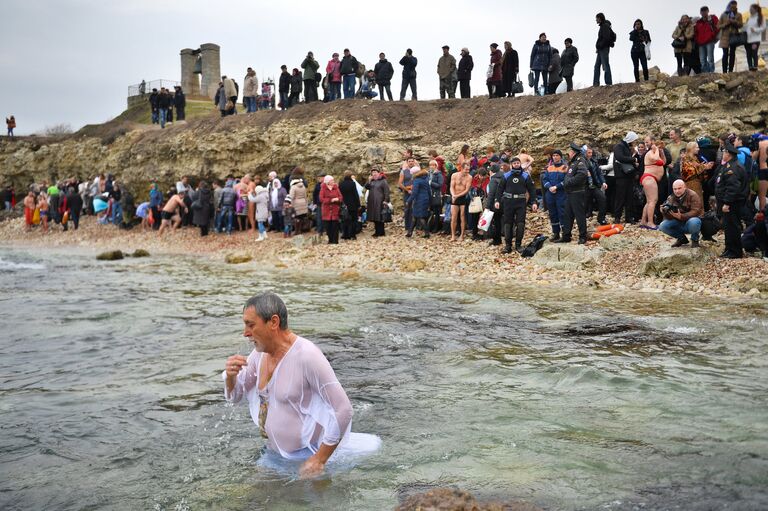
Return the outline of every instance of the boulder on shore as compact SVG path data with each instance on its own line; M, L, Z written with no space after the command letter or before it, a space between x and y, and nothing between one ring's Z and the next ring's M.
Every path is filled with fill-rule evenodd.
M647 276L667 278L689 274L701 268L711 259L713 255L711 251L703 247L696 249L682 247L684 248L672 248L664 250L644 263L641 270L642 274Z
M98 254L96 258L97 260L106 261L119 260L124 259L124 253L120 250L112 250L114 251L109 251Z
M538 265L553 269L569 271L576 271L594 266L602 253L602 249L588 249L581 245L552 244L547 243L533 256L532 261Z
M142 249L136 249L131 255L131 257L138 258L145 257L149 257L150 253L146 250Z

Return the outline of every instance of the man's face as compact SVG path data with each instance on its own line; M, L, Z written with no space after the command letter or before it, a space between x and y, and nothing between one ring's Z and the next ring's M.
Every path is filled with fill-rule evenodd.
M521 162L518 160L516 160L511 163L511 165L512 169L519 170L521 167Z
M587 159L591 159L593 155L593 151L590 147L586 152L586 157Z
M345 57L350 55L350 53L347 49L345 52L344 50L344 55Z
M437 170L438 167L437 162L433 161L429 163L429 168L432 170Z
M409 167L411 167L415 166L415 162L416 163L414 158L411 157L407 159L407 163Z
M385 60L385 53L384 55L383 53L379 55L379 58L381 61Z
M449 52L449 49L447 48L443 48L442 51L443 51L443 55L446 55L447 56Z
M557 154L553 154L552 158L554 162L554 163L558 164L561 162L561 158L560 154L559 154L555 153Z
M243 318L244 328L243 335L253 343L254 347L257 352L264 352L266 348L265 342L268 342L270 330L269 325L258 315L253 307L249 307L243 311Z
M676 197L681 197L684 193L686 189L686 185L682 182L678 182L676 181L673 185L673 192Z
M566 41L564 44L566 48L567 48L571 47L571 43Z
M600 18L596 17L595 20L596 18L596 23L599 24L600 24Z
M700 12L700 13L703 18L707 18L709 15L709 11L706 9L702 9Z
M188 179L185 175L185 177L183 177L181 181L182 181L182 183L186 185L188 183Z
M379 172L377 171L372 171L371 173L371 177L373 180L377 180L379 177Z

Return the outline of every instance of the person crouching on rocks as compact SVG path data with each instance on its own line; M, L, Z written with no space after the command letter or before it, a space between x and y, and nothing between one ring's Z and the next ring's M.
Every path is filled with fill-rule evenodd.
M511 164L503 163L501 167L501 172L503 176L503 184L496 189L494 205L496 211L503 211L503 225L505 240L505 246L504 253L511 253L512 246L513 232L515 241L515 250L520 252L525 229L526 211L526 205L530 206L534 212L538 209L536 201L536 191L530 175L522 170L520 158L515 157L511 159Z
M690 235L692 240L692 248L699 248L699 237L702 225L703 205L701 197L694 191L687 188L685 183L681 178L673 182L673 192L660 207L664 219L657 229L677 240L671 247L676 248L690 243L686 235Z

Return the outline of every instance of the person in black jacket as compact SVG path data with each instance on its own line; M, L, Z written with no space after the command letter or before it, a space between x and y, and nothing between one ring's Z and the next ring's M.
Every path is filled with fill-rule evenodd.
M487 201L485 208L495 212L491 224L487 232L487 237L491 237L490 245L495 246L500 245L503 228L503 223L501 219L501 209L496 206L496 198L499 188L504 188L504 172L509 171L510 167L508 158L505 154L501 159L501 165L497 164L491 164L490 169L491 176L489 180Z
M597 55L594 70L594 75L593 86L600 86L600 71L602 66L604 73L604 80L606 85L612 85L612 78L609 57L610 48L614 46L615 42L615 34L611 27L611 22L605 19L605 15L599 12L596 16L596 23L600 26L596 43L596 51Z
M400 101L404 101L407 89L410 85L412 96L412 100L417 101L416 71L417 63L417 58L413 56L412 49L407 49L405 56L403 56L399 62L403 67L402 76L402 84L400 96Z
M342 220L342 239L347 240L356 239L356 226L359 212L361 207L360 196L358 192L357 185L352 178L353 175L351 171L345 171L343 180L339 185L339 191L341 192L343 204L346 208L348 213Z
M638 138L637 134L630 131L622 141L615 145L613 150L614 156L614 175L616 183L614 195L614 223L620 223L623 211L625 214L625 218L628 223L633 223L637 220L632 218L633 204L633 191L634 181L637 174L638 164L637 159L633 157L632 150L632 145Z
M300 96L302 92L303 80L301 72L296 68L294 68L291 76L290 93L288 108L299 104L300 100Z
M574 143L571 143L568 150L569 160L569 169L564 179L563 184L566 195L565 219L562 224L562 238L555 243L567 243L571 241L571 233L575 219L579 230L579 244L585 244L587 239L587 230L585 205L589 171L580 147Z
M150 104L151 110L151 114L152 124L158 124L159 120L158 99L159 94L156 88L153 88L151 93L149 96L148 100Z
M510 253L512 249L512 239L514 230L515 250L521 251L525 227L526 213L526 206L530 206L533 212L537 211L536 192L534 184L528 172L522 171L521 160L516 157L512 157L511 164L503 163L501 173L502 179L494 194L494 207L497 212L495 216L499 214L499 210L503 211L503 225L505 240L505 246L504 253Z
M167 113L171 105L172 98L168 93L165 88L161 88L160 94L158 96L157 102L159 114L159 121L162 129L165 127Z
M585 207L590 217L596 204L598 211L597 220L599 225L607 225L606 219L607 205L605 193L607 186L603 172L599 165L593 149L588 146L584 146L583 151L589 172Z
M389 101L393 101L393 98L390 87L392 78L394 74L394 70L392 65L385 57L385 53L379 53L379 60L374 67L374 72L378 86L381 101L385 100L384 93L386 92Z
M290 102L289 96L290 90L291 81L291 77L290 73L288 73L286 65L281 65L281 74L279 78L278 89L280 97L280 104L281 110L287 110Z
M470 86L471 74L474 66L473 59L466 47L461 49L461 58L458 65L457 76L459 84L461 98L471 98Z
M742 225L740 215L741 208L747 198L749 191L749 186L744 168L737 161L738 149L727 142L723 156L723 164L719 167L715 183L715 195L717 202L717 210L721 215L723 227L725 234L725 249L721 257L731 259L743 258L743 252L741 242Z
M648 81L649 77L646 53L646 44L650 44L651 40L649 32L644 29L642 20L638 19L634 22L633 30L629 33L629 39L632 43L631 52L631 58L633 63L635 82L639 82L639 65L642 65L644 81Z
M518 52L512 48L511 42L507 41L504 44L505 51L502 56L501 68L502 74L502 96L510 97L514 97L515 94L512 89L519 72L519 59Z
M342 76L344 99L354 99L355 94L356 74L358 70L359 64L356 58L352 56L349 49L344 49L344 55L341 60L340 72Z
M181 86L175 86L174 104L176 111L176 117L177 121L181 121L185 120L185 112L186 100L185 95L182 90Z

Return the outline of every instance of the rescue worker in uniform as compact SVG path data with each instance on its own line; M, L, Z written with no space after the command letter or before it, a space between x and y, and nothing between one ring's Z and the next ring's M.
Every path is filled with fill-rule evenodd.
M741 240L742 226L740 216L740 209L747 199L748 187L745 170L737 161L738 149L727 142L723 156L723 163L718 169L715 186L715 195L717 202L717 210L721 215L723 227L725 234L725 249L721 257L731 259L743 258Z
M588 181L589 171L580 146L571 143L568 150L569 164L568 171L563 181L563 186L566 196L565 216L562 225L562 238L556 242L567 243L571 241L571 233L575 219L578 226L579 234L579 244L585 244L587 239L586 208L586 190Z
M502 169L505 164L508 170L509 166L508 162L504 162L501 166L493 163L490 167L491 175L488 187L488 198L486 207L495 213L488 231L488 236L492 238L490 245L496 246L501 244L502 228L501 210L496 205L495 199L499 188L503 187L503 182L504 178ZM506 156L502 156L502 161L506 160Z
M591 147L584 145L582 149L589 171L586 201L586 209L590 214L597 205L597 220L599 225L606 225L607 203L605 193L607 186L604 176L595 156L594 151Z
M556 241L560 239L561 225L564 219L565 211L566 194L563 188L563 181L569 168L563 160L563 156L561 150L555 150L552 155L552 162L542 174L541 178L544 191L544 198L552 227L553 235L549 240Z
M536 193L533 181L528 172L523 171L521 167L521 160L515 156L511 161L511 165L504 163L502 169L503 180L497 188L494 203L496 210L502 209L505 241L504 253L511 253L513 233L515 238L515 250L522 251L522 242L525 228L526 212L526 206L530 205L533 212L537 211Z

